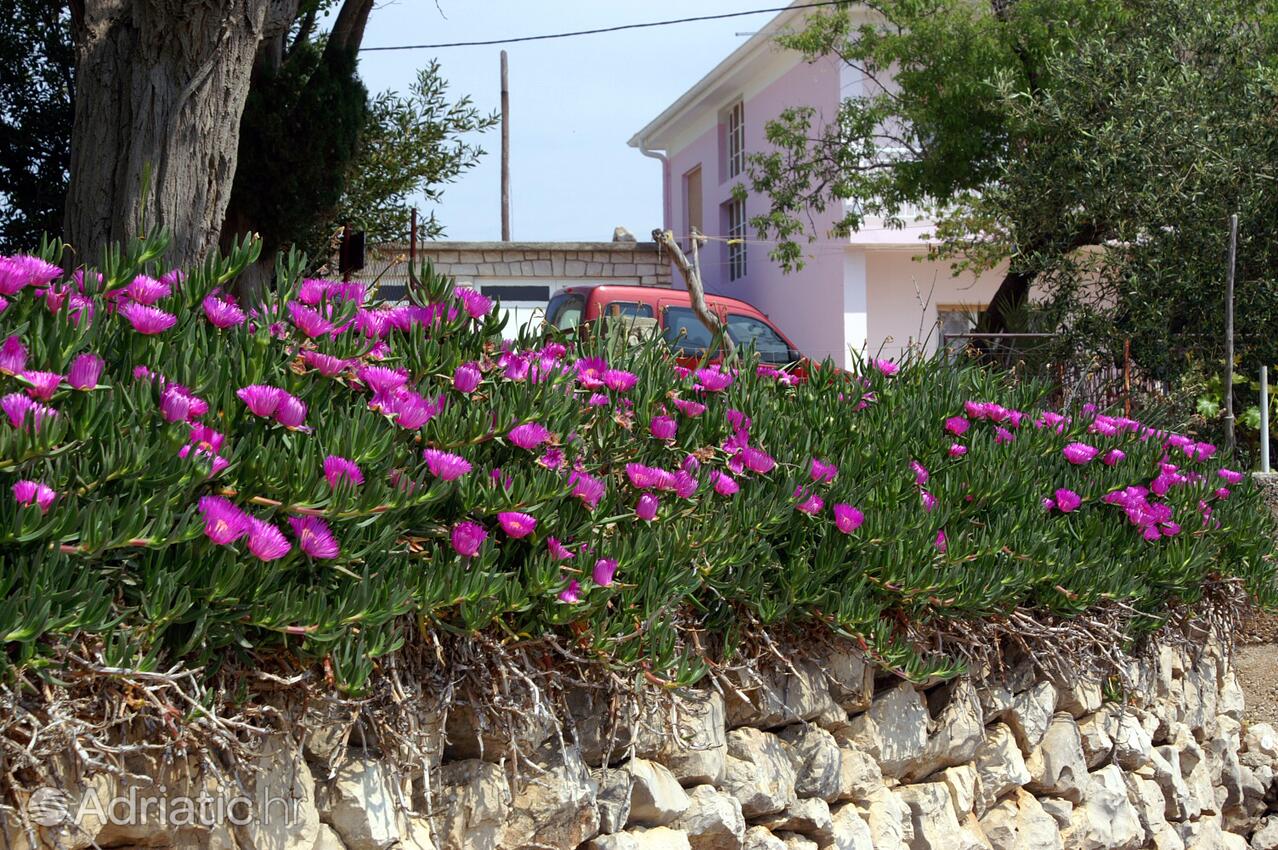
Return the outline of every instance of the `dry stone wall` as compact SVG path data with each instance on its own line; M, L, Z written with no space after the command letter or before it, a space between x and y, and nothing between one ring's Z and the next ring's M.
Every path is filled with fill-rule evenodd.
M1278 849L1278 732L1265 724L1246 725L1240 689L1219 646L1191 653L1166 647L1126 671L1135 686L1121 703L1109 698L1098 681L1053 681L1025 666L987 680L965 678L923 689L892 678L848 652L692 696L675 718L617 718L588 698L569 700L570 716L562 726L530 713L516 730L519 759L511 758L510 741L456 708L439 730L448 743L414 776L393 778L375 751L318 735L299 748L280 743L264 749L254 780L240 790L256 808L248 822L175 825L156 821L123 826L81 816L78 826L41 827L37 840L67 850L91 846L197 847L203 850L495 850L538 848L605 850L1013 850L1237 850ZM201 764L193 759L148 771L170 796L200 788ZM100 775L68 785L67 809L89 793L121 795L130 780ZM9 827L7 848L29 848L30 836Z

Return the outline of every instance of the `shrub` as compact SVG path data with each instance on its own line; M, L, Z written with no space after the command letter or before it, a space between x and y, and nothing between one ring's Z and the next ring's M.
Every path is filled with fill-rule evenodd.
M7 493L0 501L0 622L7 676L52 675L68 647L88 645L107 666L150 670L182 662L205 671L280 656L327 665L341 689L365 691L378 658L432 630L491 634L510 643L557 635L584 658L686 684L761 628L818 626L861 639L881 659L916 677L955 672L955 659L920 652L914 637L931 625L988 621L1021 613L1051 619L1120 607L1131 636L1152 628L1174 607L1194 604L1214 583L1241 583L1264 601L1273 601L1270 522L1253 486L1223 466L1210 445L1093 411L1037 412L1035 387L1007 387L985 372L935 361L869 362L855 375L825 364L802 382L767 368L687 368L657 344L627 350L620 339L494 341L501 324L489 300L424 270L408 304L380 304L363 285L300 279L300 257L277 261L278 290L255 306L237 304L225 289L257 252L247 243L184 274L158 269L163 243L155 238L70 279L43 259L1 260L0 461Z

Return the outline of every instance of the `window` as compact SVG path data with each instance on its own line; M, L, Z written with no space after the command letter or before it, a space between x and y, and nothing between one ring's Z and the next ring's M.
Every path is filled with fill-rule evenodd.
M771 364L782 365L791 363L799 359L798 352L793 351L781 336L766 323L754 317L730 313L727 317L727 331L734 344L744 348L753 346L763 362Z
M687 228L687 236L692 234L694 227L697 232L704 233L702 206L703 199L702 192L702 168L698 166L684 175L685 221Z
M585 298L582 294L562 292L554 296L550 301L547 307L546 315L548 323L561 330L573 330L581 323L585 308Z
M744 105L742 101L738 101L727 110L727 152L727 178L737 177L745 171Z
M698 319L690 308L678 307L666 307L664 313L664 323L663 336L676 354L684 356L700 355L706 351L712 341L711 333Z
M728 241L725 242L725 263L728 268L728 281L735 281L745 276L747 272L747 253L744 239L746 235L746 222L745 201L741 198L736 198L723 205L723 217L724 231Z
M986 309L982 305L948 305L942 304L937 306L937 322L940 344L952 351L958 351L966 347L968 340L963 336L972 332L981 313Z
M654 312L651 305L638 302L608 302L602 314L609 317L644 318L654 318Z
M481 285L479 289L483 295L504 301L512 301L529 302L546 301L549 297L550 287L546 285Z

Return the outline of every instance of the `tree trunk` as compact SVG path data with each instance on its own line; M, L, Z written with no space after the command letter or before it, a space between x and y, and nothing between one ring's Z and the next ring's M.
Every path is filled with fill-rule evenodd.
M77 87L64 237L76 250L80 261L96 263L104 246L163 227L173 236L168 261L181 266L197 262L217 243L235 172L240 121L259 44L283 16L279 10L297 0L86 0L76 14Z

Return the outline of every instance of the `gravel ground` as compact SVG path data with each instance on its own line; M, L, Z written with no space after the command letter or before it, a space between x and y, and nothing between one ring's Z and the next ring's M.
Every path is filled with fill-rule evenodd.
M1278 728L1278 645L1271 642L1236 646L1234 657L1236 674L1244 694L1246 718L1248 722L1267 722Z

